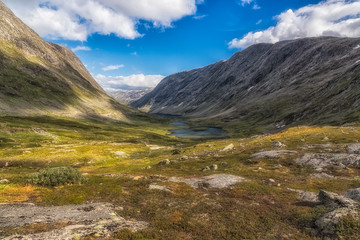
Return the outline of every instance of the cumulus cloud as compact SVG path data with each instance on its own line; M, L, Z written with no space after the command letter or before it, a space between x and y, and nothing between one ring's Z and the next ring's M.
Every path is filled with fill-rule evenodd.
M360 37L360 1L338 0L327 0L315 5L309 5L301 8L295 11L291 10L282 13L276 17L278 21L277 25L269 28L263 31L253 32L246 34L243 38L237 39L233 39L229 44L229 48L245 48L253 44L260 43L274 43L280 41L306 37L329 36L356 37Z
M122 63L121 65L110 65L103 68L101 69L104 71L117 70L117 69L125 67Z
M91 51L91 48L84 46L78 46L77 47L70 49L74 52L81 51Z
M69 1L59 0L3 0L3 2L9 6L24 22L42 36L52 39L61 39L85 41L89 35L96 33L104 35L114 34L121 38L134 39L143 35L136 30L140 20L144 20L151 23L156 27L171 27L173 22L182 18L188 15L192 15L196 13L196 4L200 4L204 1L190 0L130 0L73 0Z
M105 76L101 74L99 74L95 76L95 78L100 85L107 91L125 90L136 89L142 89L151 87L155 87L165 76L159 75L152 75L136 74L128 76Z

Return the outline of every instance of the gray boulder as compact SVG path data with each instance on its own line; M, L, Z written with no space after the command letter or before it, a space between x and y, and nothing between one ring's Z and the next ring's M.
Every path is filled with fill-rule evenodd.
M360 154L360 144L358 143L356 144L352 144L347 146L346 149L347 153L352 154Z
M355 188L357 189L350 189L345 192L344 197L357 201L360 201L360 188Z
M165 159L161 161L157 164L160 165L168 165L172 162L168 159Z

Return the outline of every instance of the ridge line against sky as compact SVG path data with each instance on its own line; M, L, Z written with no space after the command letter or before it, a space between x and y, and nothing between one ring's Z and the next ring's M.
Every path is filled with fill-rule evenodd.
M146 87L154 87L164 76L177 72L200 67L228 58L236 51L261 42L274 43L278 41L306 37L327 36L360 37L360 0L276 0L272 1L264 0L163 0L74 0L70 1L56 0L1 0L20 18L46 40L65 45L72 49L80 58L98 82L107 90L126 89Z

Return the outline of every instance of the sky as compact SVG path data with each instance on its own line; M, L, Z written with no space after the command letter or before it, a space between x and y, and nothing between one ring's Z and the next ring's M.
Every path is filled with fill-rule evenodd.
M160 80L173 73L201 67L229 58L236 52L256 43L275 43L279 41L306 37L327 36L360 37L360 0L184 0L11 0L1 0L20 18L46 40L65 45L75 52L96 80L108 91L123 89L135 89L147 87L155 87Z

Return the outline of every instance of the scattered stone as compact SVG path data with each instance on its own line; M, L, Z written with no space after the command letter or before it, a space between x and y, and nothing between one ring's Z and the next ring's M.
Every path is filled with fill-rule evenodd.
M358 144L352 144L347 146L346 149L347 153L350 154L360 154L360 144L356 143Z
M328 141L330 139L328 137L324 137L323 140L324 141Z
M350 189L345 192L344 197L357 201L360 201L360 188L355 188L357 189Z
M172 150L172 155L176 155L181 153L179 149L176 149Z
M189 159L189 157L185 155L183 157L182 155L179 159L180 161L184 161Z
M269 182L274 183L275 183L275 180L270 178L269 181Z
M148 145L146 146L150 148L148 149L153 151L156 150L164 149L168 148L164 146L152 145Z
M313 192L306 191L294 189L288 188L288 190L299 193L298 194L297 197L297 199L305 202L316 203L320 203L320 201L318 196L319 195Z
M216 164L212 164L210 167L211 170L217 170L218 169L218 165Z
M170 189L164 186L162 186L155 184L150 184L149 187L150 190L158 190L162 191L171 192Z
M92 204L73 205L49 207L39 207L32 204L8 204L0 205L0 228L4 228L9 229L37 223L41 223L48 224L60 222L67 222L70 224L63 228L50 231L26 235L14 235L4 238L7 240L23 239L34 240L46 239L51 240L62 239L66 240L77 239L95 234L98 237L104 238L108 237L115 232L121 229L127 228L134 231L146 228L149 225L145 222L137 221L128 221L121 217L116 213L113 205L106 203L90 203Z
M113 152L114 154L120 157L127 157L128 155L128 154L122 151L117 151Z
M152 168L152 166L147 166L143 168L143 169L147 170Z
M251 156L253 158L269 158L271 159L278 158L282 155L295 155L299 152L294 151L284 150L274 150L272 151L264 151L256 153Z
M327 174L328 173L321 172L319 173L315 173L311 175L311 178L325 178L323 179L330 178L335 178L335 176ZM319 171L318 169L315 170Z
M279 141L276 141L272 143L272 146L278 148L283 148L287 146Z
M226 162L221 162L220 165L224 167L228 166L228 163Z
M143 177L141 176L134 176L133 179L135 181L137 181L141 179Z
M220 151L230 151L234 149L234 144L230 143L232 144L230 144Z
M172 162L168 159L165 159L161 161L157 164L160 165L168 165Z
M235 185L236 183L246 181L246 179L242 177L226 174L213 174L215 175L204 176L206 177L195 178L185 179L174 177L169 178L168 180L172 182L182 182L187 184L194 188L198 188L202 186L206 186L210 188L226 188Z
M7 184L11 182L7 179L1 179L0 182L0 184Z
M211 170L209 166L204 167L201 171L206 172L206 171L210 171Z

